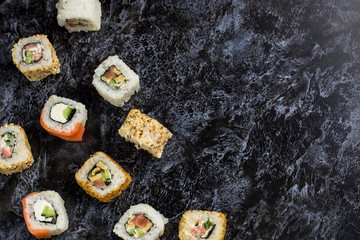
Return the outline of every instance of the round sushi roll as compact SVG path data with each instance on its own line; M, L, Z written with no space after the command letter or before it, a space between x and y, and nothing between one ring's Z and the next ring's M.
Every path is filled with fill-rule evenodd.
M225 235L226 229L226 214L212 211L191 210L185 212L182 217L179 224L179 236L180 240L196 240L200 239L217 240L223 240Z
M24 218L28 229L30 233L39 239L45 238L49 238L54 235L58 235L62 233L68 229L68 218L66 210L64 205L64 201L58 193L54 191L43 191L39 193L34 192L25 197L22 201Z
M101 3L97 0L59 0L55 7L58 9L57 20L59 26L65 27L69 32L90 31L97 31L100 29L101 21Z
M138 239L145 240L157 240L162 236L164 232L165 226L168 222L167 218L166 218L161 214L149 205L145 204L139 204L131 207L123 215L115 226L113 230L118 236L125 240L134 240Z
M48 132L53 135L68 141L81 141L83 134L85 130L85 126L87 119L87 111L84 105L78 102L65 98L54 95L52 95L45 104L41 112L40 122L43 128Z
M115 161L111 157L106 154L102 152L97 152L89 158L77 172L76 171L75 177L78 184L91 196L103 202L109 202L114 198L118 196L128 187L132 180L130 175Z
M14 173L20 172L25 169L29 168L33 163L34 161L30 146L26 134L21 126L10 123L11 124L6 124L0 128L0 151L1 149L0 158L0 173L8 175Z
M117 56L109 56L106 60L101 63L95 70L92 83L98 92L105 100L109 102L115 106L122 107L139 88L139 76L132 70Z
M14 63L21 72L25 75L28 80L33 81L37 81L42 79L52 74L54 75L60 73L60 64L57 56L55 50L52 45L49 41L46 35L35 35L30 37L21 39L13 46L12 53L12 58Z

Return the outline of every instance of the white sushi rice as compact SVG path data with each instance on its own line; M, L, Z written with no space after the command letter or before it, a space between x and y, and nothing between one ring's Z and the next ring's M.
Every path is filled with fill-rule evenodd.
M65 132L65 133L73 131L77 123L80 122L84 128L87 120L87 111L84 104L62 97L56 96L57 95L52 95L45 104L43 110L42 119L45 124L50 128L54 130L54 131ZM71 119L71 120L64 124L62 124L51 119L50 116L51 110L53 106L58 103L62 103L68 105L72 107L76 110L75 113Z
M47 229L50 235L58 235L62 233L68 229L68 222L69 224L67 213L64 205L64 201L58 193L54 191L49 190L47 191L43 191L35 194L26 199L24 209L24 213L25 217L29 217L30 222L29 222L33 229ZM51 204L57 214L57 219L56 224L40 222L37 220L34 214L35 210L33 206L39 200L44 200Z
M163 234L165 229L165 224L168 224L168 219L164 217L164 216L149 205L145 204L137 204L139 205L132 206L126 211L120 219L118 223L114 227L113 232L117 234L117 235L125 240L156 240L160 238ZM154 224L149 231L143 236L139 238L131 237L126 230L125 226L128 220L135 214L142 214Z
M95 70L93 77L93 81L92 83L98 92L105 100L109 102L115 106L122 107L124 103L128 101L133 94L138 91L140 83L139 82L139 76L132 70L117 56L109 56L106 60L101 63ZM125 78L126 82L121 85L119 89L113 89L104 82L101 78L108 69L109 67L114 66L119 70Z
M59 2L55 5L58 10L57 19L59 26L65 27L69 32L90 31L96 31L100 30L101 24L101 3L97 0L59 0ZM80 19L85 20L89 22L89 26L72 27L65 21L69 19Z

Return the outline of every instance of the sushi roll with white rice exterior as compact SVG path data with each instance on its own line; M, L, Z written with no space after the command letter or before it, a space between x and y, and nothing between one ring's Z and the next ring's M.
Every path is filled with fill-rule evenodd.
M58 193L54 191L50 191L35 192L31 193L22 200L23 208L23 212L26 224L29 231L32 234L37 238L49 238L54 235L58 235L62 233L68 229L68 218L66 210L64 205L64 201Z
M169 220L149 205L145 204L140 204L133 206L123 214L118 223L114 227L113 232L117 234L120 237L125 240L156 240L160 238L163 234L165 229L165 225Z
M25 75L28 80L33 81L37 81L42 79L49 75L53 74L54 75L60 73L60 64L56 54L55 50L52 45L49 41L46 35L36 35L29 37L20 39L14 46L12 50L12 58L14 63L21 72Z
M60 26L65 27L69 32L90 31L96 31L100 30L101 24L101 3L97 0L60 0L56 5L57 10L58 8L57 21Z
M132 70L117 56L109 56L106 60L101 63L95 70L92 83L98 92L105 100L109 102L115 106L122 107L139 88L139 76Z
M20 172L25 169L29 168L33 163L34 161L30 146L26 134L21 126L10 123L11 124L6 124L0 128L0 173L8 175L14 173Z
M41 112L40 122L43 128L51 134L61 138L65 140L72 141L81 141L83 134L85 130L85 126L87 119L87 111L84 104L62 97L52 95L45 104Z

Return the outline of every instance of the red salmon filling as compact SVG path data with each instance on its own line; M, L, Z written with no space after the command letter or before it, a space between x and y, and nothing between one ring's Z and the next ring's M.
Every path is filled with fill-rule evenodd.
M207 220L208 221L200 220L196 226L190 230L190 232L191 236L196 237L198 237L202 239L205 239L209 238L215 226L211 221Z
M43 56L43 52L42 45L38 42L36 43L30 43L24 46L23 51L23 61L27 64L35 63L41 60Z
M1 157L5 159L6 158L8 158L12 157L16 143L15 136L15 134L11 133L6 133L1 137L0 141Z
M153 226L152 222L141 213L139 214L134 214L127 222L125 228L126 226L126 230L130 236L137 238L139 238L143 236L148 232L149 232L152 226Z
M89 171L88 177L89 181L96 186L102 189L103 189L111 183L111 173L107 166L103 163L100 161L96 163L96 164L90 172Z

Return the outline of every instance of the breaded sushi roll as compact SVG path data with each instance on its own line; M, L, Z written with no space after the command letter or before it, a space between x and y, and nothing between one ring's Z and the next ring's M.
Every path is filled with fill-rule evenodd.
M35 192L31 193L22 200L24 218L28 229L30 233L39 239L48 238L52 237L54 235L58 235L62 233L68 229L68 218L66 210L64 205L64 201L58 193L54 191L44 191L40 192Z
M97 152L90 157L76 173L75 176L77 183L84 189L86 193L102 202L110 202L114 198L118 196L128 187L132 180L130 175L116 162L112 158L106 154L102 152Z
M109 102L115 106L122 107L139 88L139 76L132 70L117 56L109 56L106 60L101 63L95 70L92 83L98 92L105 100Z
M59 0L55 7L58 9L57 20L59 26L65 27L69 32L90 31L96 31L100 30L101 20L101 5L100 1L96 0Z
M123 214L118 223L114 227L113 232L123 239L126 240L134 240L138 239L147 240L156 240L160 238L163 234L165 229L165 225L169 222L164 216L149 205L145 204L140 204L133 206Z
M81 141L83 134L85 130L85 126L87 119L87 111L84 104L72 100L54 95L52 95L45 104L41 112L40 122L42 127L49 133L53 135L68 141Z
M42 79L52 74L54 75L60 73L60 64L57 56L55 50L52 45L49 41L46 35L35 35L30 37L21 39L13 46L12 53L12 57L13 61L16 66L25 76L28 80L33 81L37 81Z
M196 240L200 239L217 240L223 240L225 235L226 229L226 214L213 211L189 210L191 211L187 211L183 214L179 224L179 236L180 240Z
M150 153L155 157L160 158L162 154L164 147L168 140L172 137L172 133L165 127L156 120L147 116L148 115L143 114L137 109L132 109L128 114L124 122L118 131L118 133L128 141L134 143L137 149L142 149L146 150Z
M0 173L8 175L14 173L20 172L25 169L29 168L33 163L34 161L30 146L25 132L21 126L10 123L11 124L6 124L0 128L0 148L1 152L0 157Z

